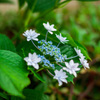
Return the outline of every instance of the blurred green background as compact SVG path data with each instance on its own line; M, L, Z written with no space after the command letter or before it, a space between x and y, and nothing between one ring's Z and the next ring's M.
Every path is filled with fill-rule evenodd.
M11 39L16 46L16 47L24 40L22 34L26 29L30 29L30 28L35 29L37 24L40 20L45 21L49 21L50 23L54 23L59 31L63 34L69 33L73 38L75 40L79 42L86 47L92 60L90 62L90 68L91 69L87 70L82 69L80 74L78 74L78 77L74 79L74 84L70 83L66 85L65 84L61 87L58 87L58 84L54 85L55 83L55 81L52 82L52 78L47 79L49 85L45 93L49 95L50 96L50 100L100 100L100 1L92 2L85 2L71 1L67 3L63 4L63 5L56 9L44 12L45 11L41 11L42 15L37 12L31 14L31 16L28 21L27 23L26 18L26 16L31 13L29 11L27 15L28 8L27 10L25 5L21 10L18 6L18 2L19 1L15 0L15 3L7 4L0 4L0 33L5 34Z

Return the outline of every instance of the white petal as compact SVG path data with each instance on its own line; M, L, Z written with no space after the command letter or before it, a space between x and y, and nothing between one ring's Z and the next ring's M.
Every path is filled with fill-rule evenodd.
M72 66L74 65L74 61L72 60L71 59L69 63L71 67Z
M27 62L29 58L27 57L23 59L26 61Z
M53 34L53 32L49 31L47 31L51 34Z
M28 65L32 65L29 61L27 64Z
M34 67L35 69L39 69L39 65L37 64L35 64Z
M70 68L69 63L67 62L65 62L66 67L69 68Z
M77 76L77 75L75 71L73 71L73 74L76 78Z
M33 37L32 40L38 41L38 39Z
M58 80L59 86L63 85L62 84L62 81L60 80Z
M64 82L67 83L67 80L63 78L63 79L60 80Z
M34 56L30 53L28 54L30 59L31 58Z
M30 41L32 39L28 38L27 37L27 41Z
M78 71L81 69L79 68L74 69L77 71Z

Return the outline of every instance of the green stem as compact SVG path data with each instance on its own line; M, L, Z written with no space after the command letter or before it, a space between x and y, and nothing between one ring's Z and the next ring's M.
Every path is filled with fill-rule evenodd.
M48 30L46 33L45 42L47 40Z
M37 73L45 68L43 67L44 68L40 68L40 69L36 71Z
M32 14L34 10L37 0L35 0L33 4L32 9L28 11L27 16L25 22L25 28L27 29L28 24L30 20Z

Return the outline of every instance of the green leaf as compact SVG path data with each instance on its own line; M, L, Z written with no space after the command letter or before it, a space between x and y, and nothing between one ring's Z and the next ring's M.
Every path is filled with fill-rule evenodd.
M76 0L79 1L85 2L94 1L100 1L98 0ZM71 0L64 0L67 1L73 1Z
M44 83L45 82L43 78L36 72L35 72L33 67L29 66L28 68L34 75L34 76L42 82Z
M93 1L100 1L98 0L77 0L80 1L84 2Z
M25 4L25 0L18 0L19 8L23 8L21 7Z
M72 37L67 33L64 35L65 38L66 36L69 41L67 42L73 46L77 46ZM60 33L60 32L59 31L59 33Z
M60 49L62 54L66 54L68 58L71 57L76 56L76 53L73 47L69 44L65 45L60 46Z
M11 51L16 52L16 51L15 47L10 39L6 36L2 34L0 34L0 50L7 50Z
M18 55L17 54L10 51L2 50L0 50L0 87L4 90L10 94L15 96L19 96L23 97L22 92L22 91L26 86L30 84L30 81L27 76L28 76L28 71L27 71L25 66L24 63L23 59Z
M24 41L18 45L16 50L20 56L24 58L24 57L28 56L28 53L33 53L34 52L38 53L40 51L36 49L38 48L35 48L31 41L27 42L29 41ZM35 42L34 42L35 44L37 43Z
M0 97L4 98L4 99L8 100L8 96L4 93L0 93ZM1 100L1 99L0 98L0 100Z
M43 88L45 88L45 84L40 84L34 89L24 89L24 91L23 92L26 97L25 100L49 100L49 97L48 96L44 94L45 89ZM23 100L23 99L15 97L12 97L11 100Z
M94 53L96 54L100 54L100 41L99 41L95 48Z
M25 89L24 92L25 97L26 96L25 100L44 100L49 100L49 97L42 92L40 91L29 89ZM15 97L12 97L11 100L24 100L24 99L19 98Z
M60 0L37 0L34 11L37 12L42 12L52 8L57 4L58 4ZM31 10L34 4L35 0L26 0L28 4L28 6Z
M84 46L77 42L76 41L77 46L81 51L86 58L90 60L92 59L90 58L86 49Z
M67 77L68 75L67 81L70 82L75 83L73 81L74 77L71 73L70 75L67 71Z
M0 0L0 3L14 3L10 0Z

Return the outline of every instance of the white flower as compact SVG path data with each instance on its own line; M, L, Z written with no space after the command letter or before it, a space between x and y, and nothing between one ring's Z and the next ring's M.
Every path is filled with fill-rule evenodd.
M80 50L79 50L75 48L74 48L76 52L80 58L79 59L81 63L85 69L88 68L89 68L89 63L88 65L86 58L85 60L85 56L83 56L83 55Z
M67 62L65 62L66 67L63 67L63 70L65 70L71 74L73 74L76 78L77 76L76 70L77 71L79 71L81 69L77 67L80 65L78 63L74 63L73 59L72 61L71 59L69 63Z
M63 85L62 84L62 82L68 83L67 82L66 78L68 77L65 72L63 72L62 68L60 71L56 70L55 69L55 74L54 79L57 79L59 83L59 86Z
M60 41L60 42L64 43L65 42L70 40L66 40L66 37L62 37L60 32L60 35L55 34L57 35L56 36Z
M56 31L55 27L54 29L54 24L50 25L48 21L47 24L43 23L43 27L44 26L46 30L49 30L47 31L51 34L53 34L52 30L53 31Z
M74 48L77 54L80 58L83 57L81 58L85 58L85 56L83 56L83 53L82 55L81 50L79 50L75 48Z
M30 30L25 31L23 35L26 37L27 37L27 41L33 40L38 41L38 37L37 39L38 35L41 35L37 33L36 34L35 30L30 29Z
M39 69L39 65L37 64L41 61L41 57L40 59L36 54L37 53L30 54L32 53L29 53L29 57L24 58L24 59L27 63L27 65L31 65L32 66L36 69Z
M83 58L85 57L82 57L79 59L81 63L85 69L88 68L89 68L89 63L86 62L88 61Z

